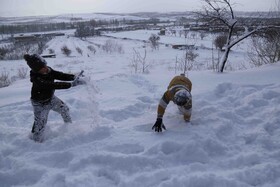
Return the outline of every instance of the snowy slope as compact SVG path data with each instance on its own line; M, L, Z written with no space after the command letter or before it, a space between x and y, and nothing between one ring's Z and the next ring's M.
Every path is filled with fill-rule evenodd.
M193 117L190 123L185 123L174 104L170 102L163 120L168 130L162 133L156 133L150 130L156 119L157 104L171 79L176 74L168 69L172 64L176 52L165 47L153 52L149 51L148 59L153 64L148 74L132 74L129 65L133 47L141 49L142 43L131 41L119 41L125 48L125 54L112 53L108 54L97 48L96 54L87 55L88 42L72 38L57 38L49 42L49 47L55 50L58 55L56 59L47 59L48 65L60 71L77 73L83 68L88 79L88 85L57 91L56 95L69 105L74 123L67 125L63 123L61 117L54 112L50 112L47 127L47 139L41 144L31 141L28 137L33 121L32 108L29 99L31 85L28 78L16 81L8 87L0 89L0 176L1 186L89 186L106 187L110 186L129 187L133 186L186 187L276 187L280 186L280 82L280 64L269 65L256 69L218 74L211 71L195 71L187 73L193 84ZM23 61L1 61L0 66L13 74L17 73L15 68L26 65ZM64 57L59 51L62 43L66 43L73 51L71 57ZM77 46L83 49L83 57L74 51ZM94 38L91 42L102 43L105 38Z

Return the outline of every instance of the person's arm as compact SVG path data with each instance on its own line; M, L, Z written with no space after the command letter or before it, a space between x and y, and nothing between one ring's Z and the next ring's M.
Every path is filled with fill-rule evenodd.
M162 120L163 116L165 112L165 110L171 99L169 91L166 91L162 97L159 102L157 113L157 118L155 123L152 128L154 130L157 132L162 132L162 129L166 130L166 128L163 123Z
M157 112L157 116L158 118L162 118L165 112L166 108L169 103L171 99L171 97L169 91L166 91L163 95L159 102Z
M67 82L55 82L46 80L40 77L36 77L32 79L32 82L38 86L39 87L43 88L58 89L67 89L71 87L72 86L71 83Z
M67 81L73 81L75 79L75 75L71 74L69 74L61 72L51 69L52 72L51 72L54 78L58 80Z

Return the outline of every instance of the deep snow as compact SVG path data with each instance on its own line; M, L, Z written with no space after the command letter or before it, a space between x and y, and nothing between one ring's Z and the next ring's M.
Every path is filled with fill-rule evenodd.
M86 49L90 43L76 38L58 37L49 42L49 48L55 49L58 56L54 59L47 59L49 65L59 71L77 73L83 68L89 84L64 90L56 91L56 95L69 105L73 119L73 124L63 124L61 117L52 111L49 116L45 142L41 144L34 142L28 138L33 122L32 108L29 100L31 84L28 78L16 81L8 87L0 88L0 186L107 186L129 187L133 186L188 187L276 187L280 186L280 82L280 63L257 68L219 74L209 70L188 72L188 77L193 81L193 115L190 123L185 123L174 104L170 102L163 120L168 130L162 133L156 133L150 130L156 119L157 104L172 77L179 73L169 69L174 65L174 57L184 52L161 46L159 51L148 50L147 58L152 64L148 74L133 74L129 66L133 46L142 51L142 43L138 41L117 40L124 45L125 54L107 54L98 49L95 55ZM22 59L18 61L1 61L0 66L15 76L18 67L28 67ZM63 44L67 44L73 51L72 57L64 57L59 50ZM233 52L231 62L239 61L243 56ZM108 39L100 38L92 38L90 42L101 43ZM77 45L84 50L83 56L74 52ZM203 56L211 55L203 51Z

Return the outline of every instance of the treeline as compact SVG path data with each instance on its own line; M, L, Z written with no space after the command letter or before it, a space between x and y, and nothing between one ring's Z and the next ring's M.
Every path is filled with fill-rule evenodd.
M74 29L75 27L76 26L72 23L66 23L62 22L64 23L44 23L38 24L38 23L13 25L1 25L0 28L0 34L11 34L24 33L35 32L39 32L54 31L59 30Z
M76 29L81 25L87 25L87 26L96 28L97 27L105 27L117 25L132 24L130 25L139 24L155 24L160 23L160 20L156 19L131 20L123 19L119 20L115 19L109 20L97 20L91 19L93 20L85 21L70 22L52 23L41 23L35 22L23 24L21 24L0 25L0 34L13 34L22 33L39 32L54 31L61 30Z

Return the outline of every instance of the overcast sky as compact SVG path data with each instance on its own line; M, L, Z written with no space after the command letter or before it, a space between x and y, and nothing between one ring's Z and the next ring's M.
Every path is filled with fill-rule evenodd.
M124 13L128 13L148 11L166 12L175 11L190 11L197 10L201 9L202 5L202 0L0 0L0 16L4 17L19 16L47 15L54 15L68 13L86 13L101 12ZM268 11L273 10L277 0L231 0L231 3L234 4L234 10L247 11Z

